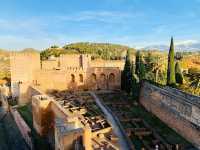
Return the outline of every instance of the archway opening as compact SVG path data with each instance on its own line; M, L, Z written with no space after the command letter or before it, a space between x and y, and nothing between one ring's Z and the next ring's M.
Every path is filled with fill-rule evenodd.
M81 74L79 74L79 79L80 83L83 83L83 75Z
M110 73L109 78L109 83L113 83L111 84L115 83L115 77L114 73Z
M75 81L75 75L73 74L71 74L71 82L74 83Z
M93 73L91 76L91 80L93 84L94 83L96 82L96 74Z

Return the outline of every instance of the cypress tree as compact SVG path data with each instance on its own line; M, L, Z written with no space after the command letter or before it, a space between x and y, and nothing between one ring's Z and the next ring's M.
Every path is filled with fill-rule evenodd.
M176 83L175 76L175 71L174 56L174 45L173 38L172 36L171 41L168 57L168 62L167 77L167 85L174 85Z
M180 62L176 62L175 69L175 73L176 83L183 84L184 77L183 76L180 64L178 63Z
M127 91L125 92L130 93L131 91L131 73L132 75L131 70L131 63L130 54L130 50L128 50L127 53L125 63L124 69L122 73L122 80L121 84L122 82L121 88L122 86L122 90Z
M133 63L132 62L131 73L132 71L131 78L131 87L132 97L135 99L137 99L139 95L139 78L138 77L135 73L135 68Z
M139 72L140 68L139 70L140 66L140 51L137 51L136 56L136 63L135 74L139 75L139 74L140 70Z
M137 74L137 76L138 76L140 80L145 79L145 74L146 70L145 72L146 68L145 70L145 65L144 65L142 57L139 50L138 52L137 50L136 57L136 63L135 74Z

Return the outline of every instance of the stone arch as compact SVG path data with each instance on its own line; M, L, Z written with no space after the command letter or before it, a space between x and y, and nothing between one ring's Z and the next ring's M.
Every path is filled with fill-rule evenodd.
M109 76L108 81L109 89L114 89L115 87L116 78L114 73L110 73Z
M71 82L74 83L75 83L75 75L73 74L71 74Z
M83 83L83 75L81 74L79 74L79 82L82 83Z
M115 83L115 74L114 73L110 73L109 76L109 83Z
M106 89L107 87L107 83L106 76L103 72L102 74L101 72L99 80L99 84L98 84L100 89Z
M68 90L74 91L77 90L77 86L76 79L74 74L71 74L71 79L69 83L68 84ZM67 77L68 77L68 76L67 75Z
M97 74L93 73L91 75L91 81L92 83L96 83L97 77L96 79L96 75Z
M89 84L91 88L91 89L96 90L97 88L97 77L95 73L92 73L90 77L89 83L90 82Z

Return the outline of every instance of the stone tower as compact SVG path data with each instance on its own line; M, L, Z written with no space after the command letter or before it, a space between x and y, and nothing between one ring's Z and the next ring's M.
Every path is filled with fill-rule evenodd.
M81 67L85 70L89 67L91 60L91 55L82 55L84 54L80 55L80 57Z
M10 62L11 80L11 86L12 96L18 98L18 103L21 104L27 103L29 101L26 95L29 85L32 84L32 83L34 79L34 71L40 69L40 54L38 53L34 53L26 52L22 53L16 52L14 52L10 54Z

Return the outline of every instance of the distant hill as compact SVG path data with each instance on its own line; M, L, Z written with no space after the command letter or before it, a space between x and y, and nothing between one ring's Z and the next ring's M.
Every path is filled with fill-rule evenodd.
M10 52L6 50L2 49L0 49L0 57L5 57L3 56L8 57Z
M21 51L18 52L23 52L36 53L41 53L39 51L33 48L26 48Z
M116 44L104 43L93 43L85 42L81 42L79 43L75 43L66 45L61 48L57 47L58 46L53 46L41 52L41 55L42 59L46 59L50 56L53 55L57 57L61 55L62 54L70 53L79 54L91 54L93 58L112 59L120 59L126 55L126 51L129 49L131 49L134 54L135 50L135 49L125 46Z

